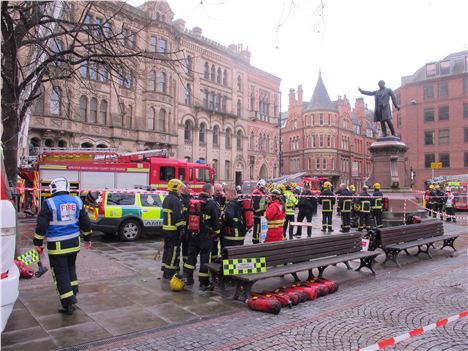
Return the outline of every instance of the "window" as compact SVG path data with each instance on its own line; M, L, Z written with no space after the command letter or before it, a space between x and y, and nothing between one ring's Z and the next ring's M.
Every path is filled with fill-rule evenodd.
M60 115L61 97L61 91L59 87L53 87L51 96L50 101L50 111L51 115L58 116Z
M237 89L240 91L242 91L242 79L240 75L238 75L237 78Z
M426 77L435 77L437 74L437 63L430 63L426 64Z
M464 94L467 94L468 92L468 76L464 76L463 79L463 90ZM468 69L467 70L468 72Z
M107 102L106 100L102 100L100 104L100 108L99 123L102 124L106 124L107 118Z
M159 130L163 132L167 131L166 130L166 110L164 109L160 109L159 114Z
M215 107L216 111L220 111L221 103L221 95L219 94L218 93L215 97Z
M92 80L97 80L98 76L97 64L95 62L91 62L89 65L89 78Z
M87 78L88 66L87 62L83 62L80 67L80 74L82 78Z
M44 92L42 88L40 88L38 92L39 95L34 103L34 114L38 114L40 115L44 113Z
M464 167L467 168L468 166L468 152L465 152L464 155Z
M105 65L100 65L98 69L99 73L99 79L102 83L106 83L108 82L108 78L109 74L108 69Z
M81 96L80 99L80 120L82 121L86 121L87 119L87 99L85 96Z
M90 115L89 122L94 123L98 122L97 121L97 100L94 96L90 101Z
M236 113L239 118L241 115L241 101L239 98L237 101L237 109Z
M187 120L184 125L184 140L187 141L191 141L192 139L192 125L191 121Z
M324 125L324 118L323 113L320 113L319 118L319 123L320 125Z
M230 174L231 176L231 169L230 171L231 166L230 165L230 161L226 160L225 163L225 179L227 180L231 179Z
M319 147L322 148L324 144L324 136L321 134L319 138Z
M425 131L424 134L424 144L427 145L434 145L434 131Z
M147 87L149 91L154 91L156 87L156 72L153 70L149 72L148 77L148 85Z
M225 147L227 148L231 148L231 135L232 133L230 128L226 128L225 137Z
M219 84L221 84L222 78L221 68L219 66L217 70L216 82Z
M190 75L192 74L193 68L193 63L192 56L188 55L186 61L186 73Z
M423 87L424 99L425 100L430 100L434 99L434 87L431 83L431 85L426 85Z
M320 168L320 159L316 159L316 169L319 170Z
M322 159L322 169L327 169L327 161L324 157L324 159Z
M104 35L107 39L108 38L112 35L112 26L110 22L106 22L104 25Z
M440 129L439 132L439 144L441 145L448 144L450 143L449 138L449 129Z
M331 114L328 114L328 124L329 126L333 123L331 123L332 121Z
M155 128L155 111L153 107L150 107L148 111L147 120L147 129L150 130L154 130Z
M432 108L427 108L425 109L424 110L424 121L426 122L430 122L434 121L435 117L434 109Z
M439 96L440 97L448 97L449 93L448 82L446 81L444 82L439 82L439 87L438 85L439 92L438 90Z
M216 124L213 128L213 145L215 146L219 146L219 128Z
M123 127L125 127L125 121L126 111L125 104L123 103L119 103L120 115L120 125Z
M227 71L228 70L224 69L223 74L223 85L226 86L227 86L228 82L227 84Z
M205 107L206 108L208 108L209 92L206 88L204 91L204 95L203 104Z
M211 77L210 75L211 81L215 82L216 80L216 70L214 65L212 65L211 68Z
M163 181L168 181L176 177L175 171L175 167L165 166L161 166L160 169L160 180Z
M443 61L441 62L440 63L440 74L442 75L446 75L450 73L450 61Z
M236 140L237 146L237 150L241 150L243 149L242 136L242 131L240 130L237 131Z
M166 82L167 76L165 72L161 72L159 85L160 87L160 92L165 93L166 93Z
M135 205L135 194L123 193L115 193L109 192L107 195L107 205L110 206Z
M435 154L433 153L429 154L425 154L425 168L431 168L431 163L435 162Z
M252 130L249 141L249 146L250 150L255 150L255 136L253 131Z
M167 41L168 40L160 38L162 39L159 40L159 52L162 54L166 54L167 52Z
M327 147L331 147L331 137L329 134L327 137Z
M147 194L140 194L141 205L145 207L160 207L162 206L162 202L159 195Z
M221 106L221 110L222 112L226 112L227 106L227 96L223 95L225 96L222 96Z
M467 143L468 141L468 127L465 127L464 130L464 142Z
M448 153L442 153L440 154L439 155L439 162L441 162L443 168L449 168L450 166L450 154Z
M439 120L448 120L449 118L449 107L447 106L440 106L438 110L439 114Z
M214 108L214 93L213 91L210 95L209 93L208 100L209 106L207 107L211 110L215 109Z
M185 96L184 101L186 105L190 105L191 103L191 85L187 83L185 91Z
M463 106L463 116L464 118L468 118L468 103L464 103Z
M199 143L202 144L206 144L206 125L205 123L201 123L199 129Z
M208 62L205 62L204 69L204 77L205 79L209 79L209 66Z
M149 48L149 52L154 53L156 52L157 44L157 37L155 36L151 36L150 39Z
M218 172L219 172L218 165L218 161L217 159L213 159L212 163L213 173L214 178L217 180Z

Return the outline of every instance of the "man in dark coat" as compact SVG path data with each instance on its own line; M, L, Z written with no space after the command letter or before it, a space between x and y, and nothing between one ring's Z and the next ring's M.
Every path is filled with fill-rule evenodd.
M399 112L400 108L397 103L396 98L393 92L390 88L385 88L385 83L382 79L378 82L379 90L373 91L365 91L359 88L361 94L375 97L375 103L374 122L380 122L383 135L385 138L387 135L387 131L385 123L387 123L390 130L393 136L397 136L395 132L394 127L392 122L391 107L389 101L391 97L391 99L393 104Z

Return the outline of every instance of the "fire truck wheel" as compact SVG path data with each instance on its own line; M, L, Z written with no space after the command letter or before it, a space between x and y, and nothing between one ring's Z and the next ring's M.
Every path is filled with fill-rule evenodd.
M141 228L141 224L136 220L132 219L128 219L122 223L119 229L119 236L120 236L122 240L129 242L138 240L141 235L142 230Z

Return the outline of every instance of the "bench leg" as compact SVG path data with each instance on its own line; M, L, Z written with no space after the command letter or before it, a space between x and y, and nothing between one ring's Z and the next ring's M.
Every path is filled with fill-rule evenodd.
M418 248L418 252L414 255L417 256L421 253L423 253L427 255L428 257L432 259L432 257L429 251L431 245L429 244L425 244L423 245L419 245ZM422 247L426 247L424 248L422 250Z
M410 255L410 254L406 248L404 251L409 257Z
M450 247L455 251L457 250L454 248L454 244L455 240L459 237L453 237L455 238L445 239L443 242L443 246L440 248L443 249L445 247Z
M233 298L234 300L238 300L240 295L242 291L242 287L241 287L242 285L240 281L237 281L236 284L236 288Z
M308 271L308 276L307 280L310 281L313 279L314 279L314 277L313 270L311 269L309 270Z
M401 267L401 266L398 261L398 256L401 250L397 249L385 249L385 256L386 254L385 261L381 264L385 264L388 261L393 261L400 269Z
M350 266L348 261L344 261L346 262L343 262L346 266L348 270L352 270L351 266Z
M329 266L321 266L323 267L318 267L319 273L318 277L320 280L323 276L323 274L324 270Z
M297 274L298 273L291 273L291 274L293 277L295 282L299 282L300 280Z
M237 281L236 284L236 290L233 299L237 300L246 301L250 296L251 290L253 283L247 283L239 281Z
M362 267L367 267L372 273L374 275L376 274L372 266L374 262L374 258L376 257L365 257L360 259L360 266L354 271L360 271Z

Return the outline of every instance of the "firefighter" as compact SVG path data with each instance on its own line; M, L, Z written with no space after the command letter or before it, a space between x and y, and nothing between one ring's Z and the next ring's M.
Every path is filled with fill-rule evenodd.
M299 211L297 219L298 222L302 222L304 217L308 223L312 223L312 218L314 211L316 211L317 204L317 200L312 192L308 183L307 182L304 184L304 188L301 194L298 205ZM297 231L295 235L297 237L302 237L302 226L298 226ZM307 230L307 236L311 238L312 231L312 227L308 225Z
M189 210L191 195L191 191L192 191L190 183L186 183L181 187L180 194L180 198L182 202L182 214L184 231L183 236L181 239L181 249L182 253L183 263L185 263L188 257L188 230L187 232ZM179 267L179 265L176 266Z
M352 227L358 227L359 217L359 211L355 208L360 206L357 204L356 195L356 188L352 183L349 187L349 191L351 192L353 199L352 203L353 203L351 210L350 218Z
M382 216L383 208L383 194L380 189L381 189L381 187L380 183L376 183L373 185L374 191L372 195L371 207L373 216L375 220L376 227L379 228L383 228Z
M436 189L434 185L432 185L430 186L429 203L433 219L437 217L437 206L438 208L437 199L437 193Z
M268 230L267 230L265 242L273 242L280 241L284 239L283 233L284 233L283 225L284 225L286 215L286 211L285 206L281 198L281 191L275 188L271 193L271 199L265 212L265 216L267 220L268 224Z
M212 248L214 242L218 242L220 234L219 219L220 215L218 205L212 197L213 193L213 186L208 183L203 185L199 199L204 202L201 213L200 229L198 233L192 233L189 238L188 258L184 266L184 272L186 283L189 286L194 284L193 275L197 262L197 256L200 255L199 280L200 286L200 290L205 291L211 289L207 264L210 262L210 255Z
M453 218L453 220L454 224L456 221L455 212L454 208L455 204L455 198L452 192L450 187L447 187L446 190L445 210L447 215L446 220L447 222L451 222Z
M338 203L340 210L340 214L342 221L341 229L340 231L345 233L350 231L351 227L351 217L350 219L352 208L352 204L353 200L352 198L353 194L347 187L343 182L340 186L340 198L338 199Z
M183 216L183 205L179 195L180 190L183 185L182 181L178 179L171 179L168 183L168 195L165 197L162 205L163 209L163 221L164 245L162 261L163 278L170 280L179 269L177 265L179 261L181 239L183 238L184 234L185 224Z
M213 198L218 206L219 210L221 223L220 222L220 227L222 227L222 223L224 220L224 211L226 203L226 198L225 193L226 185L225 183L221 184L217 183L214 186L214 191ZM210 258L210 262L218 261L221 257L221 242L222 241L218 240L213 241L211 254Z
M37 224L33 241L39 254L43 252L43 240L47 239L47 247L49 259L53 277L59 296L61 304L59 312L67 315L71 315L75 309L74 304L77 304L78 282L75 264L78 252L80 251L80 230L83 235L84 242L84 246L87 250L91 248L91 224L87 213L83 206L82 200L77 196L69 196L70 184L66 178L56 178L49 185L51 197L44 201L37 219Z
M294 222L295 208L298 203L298 199L297 198L292 191L292 187L289 185L287 185L284 194L286 213L286 218L284 224L284 230L283 228L284 234L283 234L286 239L286 232L288 228L288 224L291 222ZM289 226L289 240L293 240L293 230L294 230L293 226Z
M363 229L369 230L370 228L370 219L371 205L371 201L370 194L367 192L368 188L365 184L364 186L363 184L362 191L359 195L359 198L357 198L357 202L359 205L359 222L358 231L363 231Z
M332 223L333 207L335 203L335 197L331 189L331 183L327 181L323 184L323 189L321 193L318 201L322 207L322 232L326 232L328 229L328 232L333 232Z
M261 179L256 183L256 189L252 193L252 197L254 213L254 219L253 236L252 240L253 244L257 244L260 242L261 226L261 218L264 214L266 205L266 195L265 190L266 184L265 180Z
M237 185L236 187L236 191L238 195L242 195L242 189L240 185Z
M441 189L440 185L438 183L435 187L435 199L434 203L436 208L434 214L434 219L437 215L437 213L439 213L440 219L443 220L443 209L445 201L445 194Z
M431 197L431 193L433 189L434 191L434 187L432 184L428 186L428 187L424 194L425 206L429 213L429 216L431 216L432 204Z
M225 207L224 216L223 226L221 231L223 235L222 239L223 247L230 246L238 246L243 245L246 233L246 229L243 216L243 209L241 203L237 197L237 193L235 190L228 187L226 190L226 198L227 202Z

